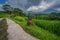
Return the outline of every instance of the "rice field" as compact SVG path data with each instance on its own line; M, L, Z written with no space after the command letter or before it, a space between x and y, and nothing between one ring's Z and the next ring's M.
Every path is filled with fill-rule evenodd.
M49 31L50 32L56 34L56 35L60 36L60 21L54 20L56 21L48 20L34 20L34 22L37 26Z
M36 19L33 19L33 24L29 26L26 24L27 23L27 21L25 17L22 17L22 19L18 19L21 18L21 16L19 18L16 17L13 19L15 22L22 26L23 29L27 32L33 36L35 36L36 38L39 38L40 40L60 40L60 36L58 36L59 34L58 32L60 32L59 30L60 30L58 27L59 27L60 22L59 21L56 21L56 22L55 21L49 21L49 20L36 20ZM20 20L22 20L21 22ZM23 19L24 18L24 20ZM57 31L55 32L55 31ZM41 21L41 22L40 21ZM55 23L54 22L55 22ZM38 25L39 24L39 25ZM57 32L57 33L56 32ZM57 35L58 34L58 35Z

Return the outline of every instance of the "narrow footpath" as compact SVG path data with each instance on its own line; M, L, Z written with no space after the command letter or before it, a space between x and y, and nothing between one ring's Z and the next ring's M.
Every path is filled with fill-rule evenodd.
M38 39L30 35L24 31L22 27L13 21L9 19L7 19L8 28L7 33L8 31L8 37L7 35L8 39L9 40L38 40Z

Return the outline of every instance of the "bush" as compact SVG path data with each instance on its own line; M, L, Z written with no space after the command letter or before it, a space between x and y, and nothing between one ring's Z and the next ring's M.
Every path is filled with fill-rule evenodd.
M17 16L13 19L20 21L20 22L24 22L25 20L23 17Z
M24 16L25 20L29 20L27 19L29 18L25 17Z

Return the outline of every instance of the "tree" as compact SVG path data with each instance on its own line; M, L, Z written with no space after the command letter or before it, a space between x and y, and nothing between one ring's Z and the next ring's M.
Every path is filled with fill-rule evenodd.
M12 9L13 9L10 5L6 4L4 6L3 4L3 9L6 13L7 12L11 13Z
M18 8L14 8L13 12L14 12L15 15L18 15L23 16L24 14L22 10Z
M54 20L58 19L57 18L57 13L55 12L53 12L49 15L49 19Z

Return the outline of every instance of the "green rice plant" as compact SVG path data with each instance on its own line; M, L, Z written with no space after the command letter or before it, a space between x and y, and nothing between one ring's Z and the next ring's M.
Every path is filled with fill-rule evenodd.
M50 31L48 32L55 33L56 35L60 35L60 21L56 21L44 20L34 20L34 23L38 26L44 29Z
M60 37L59 37L54 34L49 32L50 31L44 30L45 29L38 27L37 24L36 26L34 22L33 25L28 26L27 24L26 26L26 22L28 21L22 22L21 22L17 20L13 19L16 23L17 23L28 33L36 37L40 40L60 40Z

